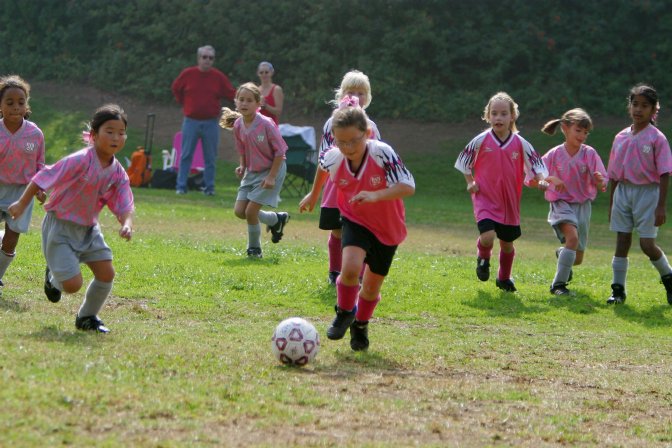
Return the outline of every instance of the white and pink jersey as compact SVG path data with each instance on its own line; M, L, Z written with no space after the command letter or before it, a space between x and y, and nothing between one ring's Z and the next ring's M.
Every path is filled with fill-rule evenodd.
M506 225L520 225L520 202L526 173L530 171L536 175L540 174L547 178L547 170L541 158L529 142L516 133L511 133L505 141L500 141L492 129L488 129L477 136L470 142L460 154L454 166L464 174L472 174L479 188L478 192L471 195L474 208L474 214L477 222L486 219L490 219L498 223Z
M632 134L632 129L628 127L616 135L611 150L607 171L610 179L616 181L625 181L632 184L640 185L660 183L660 176L672 172L672 156L668 141L663 133L651 124L636 134Z
M325 153L320 159L320 168L329 172L330 177L337 191L337 204L342 216L370 230L378 239L382 243L389 246L399 245L405 238L407 234L405 223L405 208L401 199L389 200L370 203L350 203L350 199L361 191L376 191L391 187L399 183L415 186L413 177L401 160L391 147L385 143L374 140L368 140L366 146L366 152L357 173L351 170L349 161L345 158L338 148L333 148Z
M337 201L336 189L330 179L327 180L323 188L321 207L328 208L338 208ZM323 130L323 135L320 146L319 153L320 158L334 146L334 137L332 131L332 118L330 117L325 123ZM368 125L371 132L369 139L382 140L378 129L376 125L372 120L368 120Z
M13 134L5 127L4 121L0 119L0 184L9 185L27 185L35 174L44 167L45 159L45 146L43 133L34 123L24 119L20 128Z
M597 194L597 189L593 174L599 172L607 182L606 170L596 150L590 146L582 144L577 153L572 156L567 151L565 145L561 144L548 151L542 158L551 176L559 177L564 183L567 191L557 192L551 184L545 193L545 198L550 202L561 200L571 203L581 203L594 200Z
M121 164L115 158L110 166L103 168L93 147L88 147L62 158L52 166L47 166L33 177L32 181L45 191L51 190L45 209L56 214L57 218L85 226L91 226L97 224L100 211L106 205L118 219L134 209L133 197L128 176Z
M271 168L273 162L276 157L280 156L284 157L287 150L287 145L280 133L279 129L271 119L256 112L255 118L249 127L245 126L242 116L236 120L233 127L236 150L245 157L246 167L247 171L254 172L262 172Z

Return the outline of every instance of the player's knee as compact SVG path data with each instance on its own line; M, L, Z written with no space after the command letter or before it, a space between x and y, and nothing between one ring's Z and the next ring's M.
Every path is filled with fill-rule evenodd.
M77 276L62 282L62 291L70 294L78 292L82 288L83 282L81 275Z

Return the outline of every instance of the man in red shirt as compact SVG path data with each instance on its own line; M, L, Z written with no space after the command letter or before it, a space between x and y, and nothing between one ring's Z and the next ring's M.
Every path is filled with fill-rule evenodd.
M221 110L221 100L225 98L233 102L235 95L235 89L225 74L213 67L215 55L215 49L209 45L198 48L197 55L197 65L184 69L172 84L172 92L177 102L182 105L184 117L182 128L182 148L176 186L176 194L183 194L187 193L187 180L198 139L201 138L205 163L204 182L206 195L214 195L215 164L219 139L220 128L218 124Z

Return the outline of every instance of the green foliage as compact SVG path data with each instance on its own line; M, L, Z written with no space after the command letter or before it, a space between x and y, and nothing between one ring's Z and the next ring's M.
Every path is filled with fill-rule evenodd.
M649 0L543 1L512 0L508 2L439 0L339 0L335 2L324 0L252 0L242 5L231 0L137 0L123 3L86 0L20 2L4 0L0 20L0 73L17 72L30 79L56 79L87 83L153 100L171 101L170 85L181 69L194 64L196 48L207 43L216 46L219 66L237 84L256 79L256 66L260 60L271 60L276 68L275 80L285 87L288 107L305 113L323 110L345 71L355 67L371 76L374 94L371 112L378 117L400 117L458 121L477 115L488 97L497 90L509 91L527 113L556 114L578 105L595 114L617 114L622 110L628 87L637 82L650 82L662 90L662 98L668 102L664 89L672 80L665 63L672 58L672 44L663 37L672 34L672 11L664 1Z

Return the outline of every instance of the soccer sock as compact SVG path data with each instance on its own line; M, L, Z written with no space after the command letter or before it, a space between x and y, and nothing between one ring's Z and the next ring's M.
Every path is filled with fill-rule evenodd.
M511 275L514 257L515 257L515 248L511 253L506 253L500 249L499 259L499 263L498 280L507 280L511 278Z
M260 238L261 232L261 228L260 224L256 224L252 225L248 224L248 249L253 247L257 248L261 248L261 243Z
M78 312L78 317L96 316L100 312L112 288L113 282L102 282L94 278L90 283L86 291L85 298Z
M621 285L625 287L627 271L628 269L628 257L618 257L614 256L612 260L613 279L612 283Z
M489 247L483 246L479 238L477 241L477 256L483 259L490 259L491 257L492 250L492 246Z
M360 288L359 285L347 286L341 283L340 274L336 281L337 299L337 303L339 308L346 311L352 311L356 305L359 292Z
M0 280L3 278L6 271L8 267L14 259L16 253L12 254L8 254L1 250L0 251Z
M661 257L657 260L651 262L658 271L660 273L661 277L668 274L672 273L672 269L664 252ZM0 279L5 271L0 270Z
M558 258L557 265L557 269L555 277L553 280L553 285L560 283L567 283L571 269L576 259L576 251L566 248L564 248L560 253Z
M359 297L356 315L356 320L360 322L365 322L369 321L373 314L373 313L381 298L379 294L373 301L363 299L361 296Z
M258 216L260 222L266 225L271 226L277 224L278 220L278 218L277 213L260 210Z
M341 247L342 239L335 237L331 232L328 241L329 263L329 272L340 272L342 264L342 245Z

